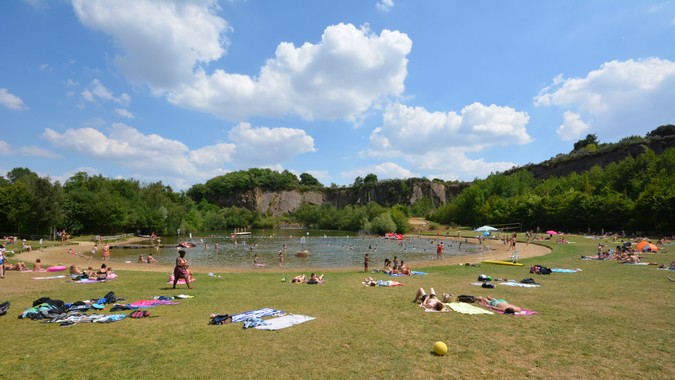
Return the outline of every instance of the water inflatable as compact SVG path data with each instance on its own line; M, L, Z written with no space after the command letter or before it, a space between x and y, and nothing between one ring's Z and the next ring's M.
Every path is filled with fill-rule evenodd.
M55 272L67 270L65 266L50 266L52 267L48 267L47 270L49 272Z

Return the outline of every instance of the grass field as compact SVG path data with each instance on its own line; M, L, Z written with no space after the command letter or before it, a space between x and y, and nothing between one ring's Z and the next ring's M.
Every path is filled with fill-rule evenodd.
M195 379L226 378L346 378L373 379L466 378L675 379L673 348L675 341L675 283L668 281L675 273L648 266L621 265L614 262L582 261L579 255L594 254L598 241L569 235L570 245L548 244L554 251L546 256L522 260L524 267L489 265L474 267L454 265L417 268L428 275L396 278L406 285L399 287L363 287L364 272L343 270L327 272L325 285L295 285L280 279L295 276L295 272L216 273L220 278L197 272L193 290L172 290L166 283L169 274L158 272L118 271L120 278L106 283L85 285L62 279L35 281L29 273L10 273L0 283L0 301L11 300L10 313L0 318L4 338L0 379L103 379L172 378ZM67 327L16 318L37 298L45 296L70 302L101 297L110 291L130 301L161 295L189 294L196 297L172 306L150 308L151 318L124 320L108 324L85 323ZM411 301L418 286L452 294L491 295L538 312L535 316L469 315L454 313L426 313ZM243 330L241 324L208 326L210 313L236 313L267 306L317 318L312 321L280 331ZM470 285L481 274L518 280L531 276L543 285L539 288L501 287L486 289ZM556 273L545 276L530 275L528 269L533 263L551 267L584 269L577 273ZM675 245L669 245L670 252L647 255L649 260L668 265L675 257ZM447 356L435 356L432 351L435 341L445 341L449 349ZM391 279L377 273L375 279Z

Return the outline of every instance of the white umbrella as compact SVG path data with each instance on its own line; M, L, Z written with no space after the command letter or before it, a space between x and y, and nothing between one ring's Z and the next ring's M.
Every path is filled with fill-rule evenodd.
M473 231L480 232L484 232L497 231L498 229L491 226L485 225L483 226L478 228Z

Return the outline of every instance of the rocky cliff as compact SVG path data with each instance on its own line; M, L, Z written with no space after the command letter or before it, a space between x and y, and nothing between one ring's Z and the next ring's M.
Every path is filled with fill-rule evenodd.
M315 205L329 204L339 209L343 208L348 205L364 205L372 201L384 206L392 206L396 204L412 205L421 200L429 200L435 207L446 203L449 197L458 195L468 184L461 183L449 185L427 180L409 179L382 181L374 184L357 187L327 188L320 191L289 191L267 192L258 189L218 199L221 205L243 207L256 210L261 213L275 216L294 211L304 203Z

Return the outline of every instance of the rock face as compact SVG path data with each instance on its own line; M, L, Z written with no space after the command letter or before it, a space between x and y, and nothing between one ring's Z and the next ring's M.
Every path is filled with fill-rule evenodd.
M410 180L399 180L383 181L376 184L360 186L361 187L327 188L320 191L290 191L264 192L258 189L252 191L240 193L232 196L219 198L219 203L223 206L232 206L248 208L269 215L277 216L294 211L304 203L315 205L329 204L341 209L348 205L364 205L372 201L384 206L391 206L397 204L413 205L420 200L427 199L435 206L441 205L447 202L448 197L459 194L469 184L460 184L449 186L439 183L426 180L408 179Z

